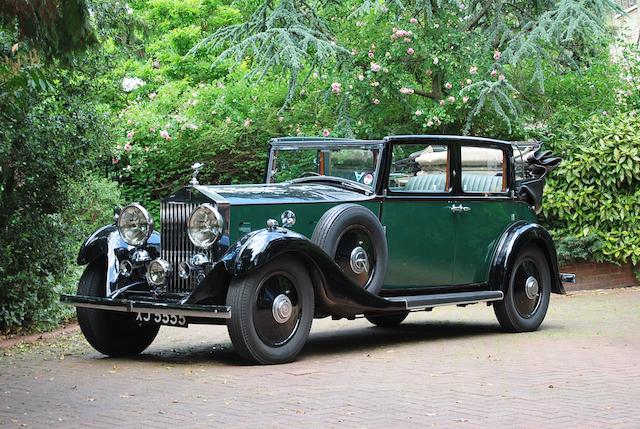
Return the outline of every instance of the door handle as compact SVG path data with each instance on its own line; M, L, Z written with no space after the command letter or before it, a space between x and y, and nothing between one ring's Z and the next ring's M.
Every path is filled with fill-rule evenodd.
M450 208L451 212L454 213L458 213L467 212L471 210L471 208L467 206L463 206L462 204L457 205L453 204Z

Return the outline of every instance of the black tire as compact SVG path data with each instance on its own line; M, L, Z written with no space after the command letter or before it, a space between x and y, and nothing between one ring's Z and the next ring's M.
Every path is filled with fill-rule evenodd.
M311 241L324 250L342 269L352 280L373 294L378 294L383 285L388 261L387 241L384 229L377 217L368 208L355 204L344 204L331 208L320 219L314 230ZM369 268L359 273L354 271L351 261L351 252L355 251L356 247L364 249Z
M305 267L294 257L285 255L277 258L254 272L232 281L228 291L226 303L231 307L231 317L227 322L228 331L235 349L245 359L262 364L272 364L285 363L294 360L304 345L309 334L315 310L314 291L310 277ZM276 303L283 295L289 300L291 312L288 318L282 317L280 322L276 318Z
M135 321L135 316L131 314L78 307L76 311L80 328L86 339L94 349L103 354L114 357L131 356L141 353L153 342L159 330L159 325L142 324ZM106 265L105 260L101 258L88 265L80 279L77 293L82 296L105 297Z
M497 302L493 304L495 314L502 328L509 332L529 332L538 329L545 317L549 305L551 288L551 276L548 262L542 250L536 246L529 246L518 255L513 264L504 300ZM531 298L527 293L526 283L531 276L537 281L537 296ZM530 289L529 295L534 296Z
M365 315L365 318L371 323L379 327L394 327L399 325L405 320L409 313L408 310L404 312L390 314L376 315Z

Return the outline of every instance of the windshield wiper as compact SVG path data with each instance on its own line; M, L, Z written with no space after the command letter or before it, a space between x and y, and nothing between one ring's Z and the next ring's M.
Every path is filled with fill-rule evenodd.
M302 183L321 182L325 182L331 185L337 185L347 189L355 190L364 192L367 196L373 194L373 190L368 187L357 182L352 181L348 179L332 176L328 176L320 175L318 176L304 177L291 180L290 183Z

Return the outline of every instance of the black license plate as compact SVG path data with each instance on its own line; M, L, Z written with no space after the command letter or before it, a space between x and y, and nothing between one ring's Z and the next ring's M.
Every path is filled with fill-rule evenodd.
M163 325L181 327L187 327L188 325L187 321L185 317L181 315L167 314L147 313L137 312L136 321L144 323Z

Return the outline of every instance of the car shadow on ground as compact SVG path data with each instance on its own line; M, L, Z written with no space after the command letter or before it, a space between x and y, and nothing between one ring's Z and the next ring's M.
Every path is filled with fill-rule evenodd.
M347 353L373 351L377 348L440 341L446 342L469 337L500 335L506 335L497 323L457 322L406 322L394 328L369 327L339 328L312 333L297 360L320 357L324 355ZM142 355L129 359L170 364L218 364L234 366L253 364L240 359L229 341L223 344L200 344L196 345L153 347ZM553 329L553 326L543 325L540 330Z

